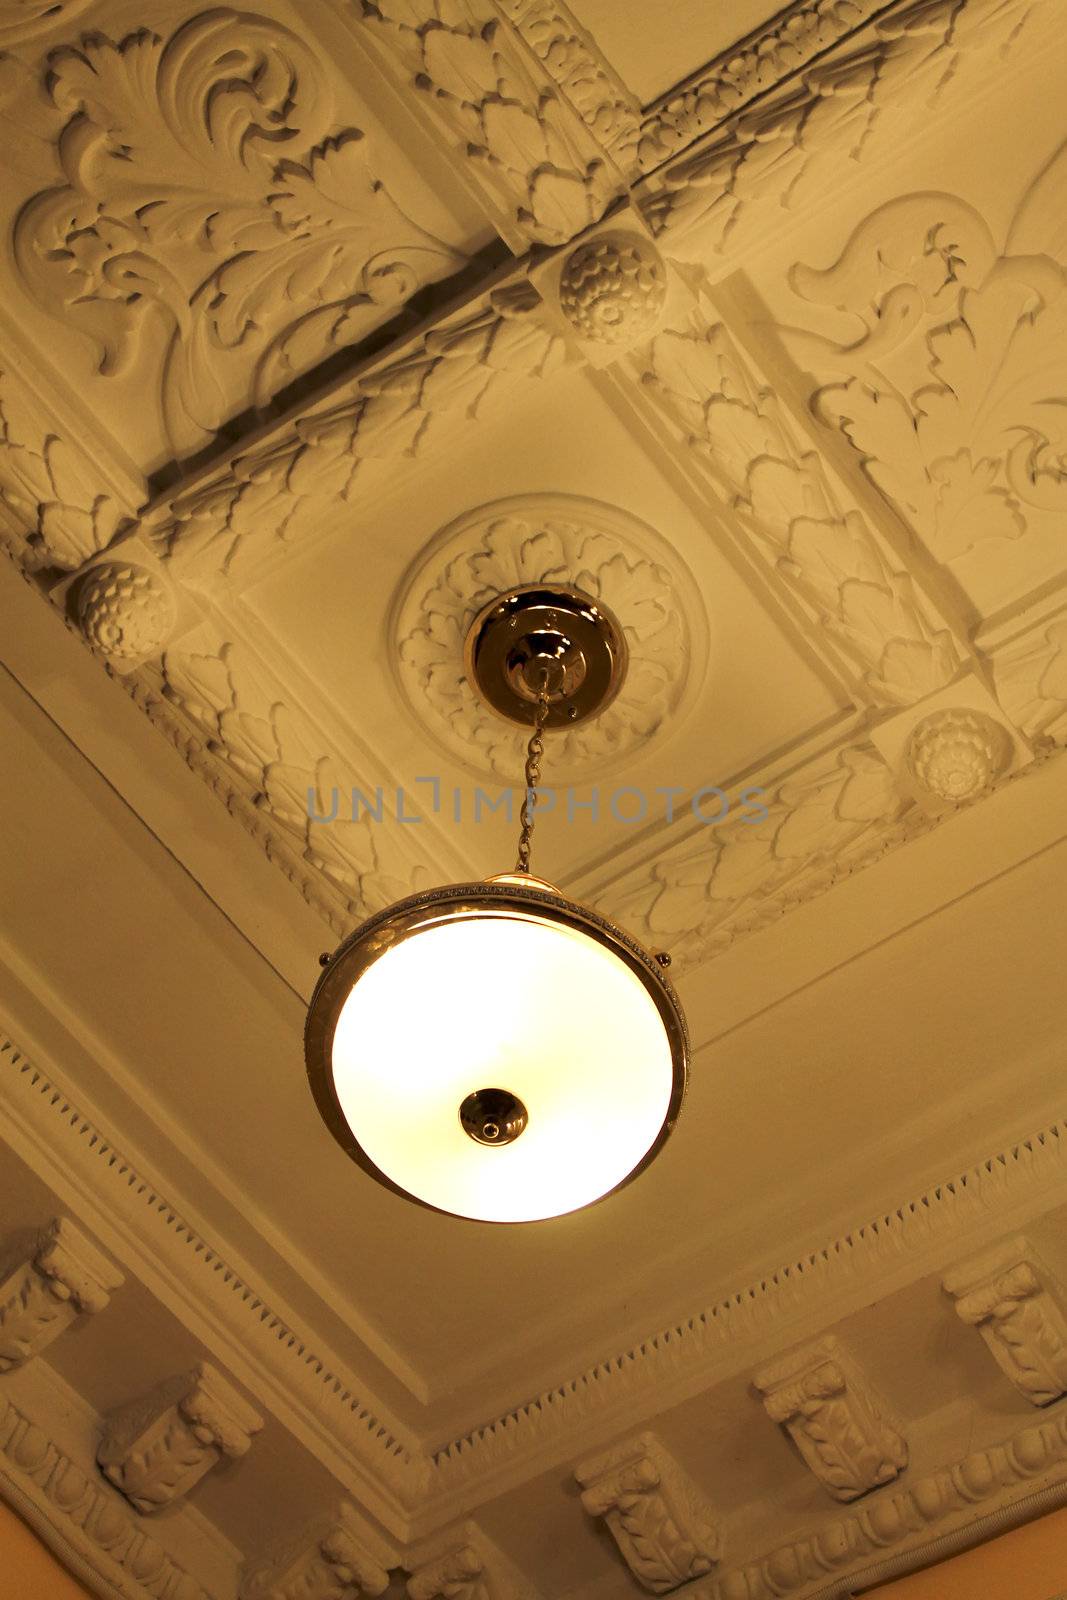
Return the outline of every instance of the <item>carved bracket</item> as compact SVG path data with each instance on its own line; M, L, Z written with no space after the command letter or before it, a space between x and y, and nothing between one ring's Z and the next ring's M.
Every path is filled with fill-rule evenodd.
M896 1478L908 1464L908 1448L904 1439L887 1420L872 1388L831 1338L804 1347L755 1375L754 1384L763 1396L765 1409L773 1421L785 1427L810 1469L836 1499L848 1502Z
M113 1414L96 1456L105 1475L141 1513L153 1512L184 1496L223 1457L236 1459L248 1452L252 1437L263 1428L263 1419L212 1366L204 1362L191 1372L168 1381L148 1396Z
M977 1328L1001 1369L1019 1391L1036 1406L1046 1406L1067 1394L1067 1320L1062 1295L1026 1240L1018 1237L992 1252L974 1257L945 1274L944 1288L955 1300L956 1312L964 1323Z
M384 1560L395 1566L395 1557L380 1550L377 1554L369 1547L369 1534L354 1507L344 1502L334 1519L307 1530L299 1540L288 1544L274 1555L247 1565L240 1588L240 1600L353 1600L360 1595L381 1596L391 1582Z
M33 1256L0 1283L0 1373L12 1370L39 1354L83 1313L95 1313L107 1307L111 1293L124 1283L123 1276L71 1221L58 1218L41 1237Z
M603 1518L630 1570L646 1590L664 1594L695 1578L709 1573L720 1555L719 1538L710 1510L693 1484L653 1435L645 1434L577 1467L574 1474L583 1488L582 1505L591 1516Z

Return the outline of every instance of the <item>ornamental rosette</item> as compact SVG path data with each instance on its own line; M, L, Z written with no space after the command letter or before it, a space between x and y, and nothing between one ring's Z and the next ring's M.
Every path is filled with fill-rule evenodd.
M957 804L974 799L986 791L1007 769L1011 762L1012 744L1007 730L991 716L975 710L949 709L931 714L916 725L910 737L906 752L907 769L923 790L941 800Z
M561 274L559 288L560 310L581 339L600 344L631 344L654 329L666 300L667 282L665 267L653 243L636 234L605 234L579 245L568 257Z
M173 596L161 580L148 569L125 562L107 562L92 568L78 584L76 595L76 615L85 637L94 650L116 663L129 664L159 652L166 643L176 619L176 606Z

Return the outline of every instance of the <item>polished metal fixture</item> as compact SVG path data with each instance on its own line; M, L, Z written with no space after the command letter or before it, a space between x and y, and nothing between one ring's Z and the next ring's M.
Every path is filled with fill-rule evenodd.
M305 1036L306 1068L320 1114L342 1149L386 1187L435 1210L484 1222L533 1221L576 1211L618 1190L646 1168L668 1138L682 1104L688 1067L688 1036L679 1002L664 970L670 958L649 952L616 925L529 872L544 731L578 724L602 710L619 690L626 668L626 640L606 607L571 587L544 584L515 588L487 605L470 625L465 650L467 680L497 714L531 728L516 867L483 882L450 885L403 899L367 920L328 957L310 1003Z

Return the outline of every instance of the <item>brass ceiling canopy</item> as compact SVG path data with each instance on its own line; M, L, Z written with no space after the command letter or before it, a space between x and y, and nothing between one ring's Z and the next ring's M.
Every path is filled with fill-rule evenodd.
M468 681L494 711L516 723L531 725L542 682L547 686L548 706L545 728L572 726L600 713L617 694L625 674L627 655L624 635L614 616L603 604L566 585L520 585L488 603L472 622L466 639L465 664Z
M483 608L468 632L465 657L469 679L499 714L530 727L517 866L485 881L439 887L405 899L372 916L327 957L310 1005L305 1033L306 1072L321 1116L342 1149L387 1188L434 1210L485 1222L537 1221L584 1208L612 1194L645 1170L668 1138L679 1112L687 1081L689 1042L681 1006L664 970L670 958L650 952L601 914L571 901L529 868L544 731L595 716L618 691L626 665L625 641L615 618L592 598L562 585L515 588Z

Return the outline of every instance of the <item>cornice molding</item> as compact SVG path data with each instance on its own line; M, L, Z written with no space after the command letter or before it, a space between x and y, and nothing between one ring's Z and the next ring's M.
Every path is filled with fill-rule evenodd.
M838 1596L850 1577L861 1578L871 1567L892 1557L920 1552L936 1540L965 1529L1045 1491L1062 1491L1056 1498L1067 1504L1067 1409L1042 1424L1022 1429L995 1446L968 1454L900 1490L884 1489L860 1510L829 1523L815 1533L786 1542L755 1561L737 1567L714 1580L695 1582L681 1591L686 1600L805 1600L826 1594L830 1580L836 1580L831 1592Z
M14 1506L62 1561L74 1556L81 1575L92 1580L100 1595L128 1600L213 1600L213 1596L163 1550L124 1505L120 1497L104 1483L90 1478L51 1440L47 1430L27 1416L0 1392L0 1495Z

